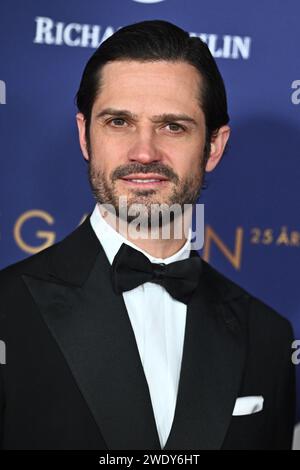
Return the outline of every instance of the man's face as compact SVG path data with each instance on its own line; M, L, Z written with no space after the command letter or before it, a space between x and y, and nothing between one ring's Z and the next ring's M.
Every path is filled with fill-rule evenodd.
M199 74L193 66L184 62L143 62L127 60L108 63L102 68L102 88L92 108L90 128L90 151L85 143L85 118L79 113L77 117L81 146L85 159L89 161L89 174L92 188L98 202L102 204L113 204L118 214L120 196L127 196L127 206L136 203L146 205L147 209L152 204L194 204L200 192L204 171L205 119L199 104L199 90L202 82Z

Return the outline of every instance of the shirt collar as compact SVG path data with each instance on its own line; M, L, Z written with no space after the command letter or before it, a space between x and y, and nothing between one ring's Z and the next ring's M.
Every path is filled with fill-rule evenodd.
M126 243L142 253L153 263L163 263L168 264L180 260L188 258L190 254L191 246L191 228L189 228L188 236L185 244L181 248L181 249L169 257L165 258L157 258L152 256L127 239L113 228L103 217L100 211L98 204L97 203L90 218L91 225L105 252L110 264L112 264L114 258L123 243Z

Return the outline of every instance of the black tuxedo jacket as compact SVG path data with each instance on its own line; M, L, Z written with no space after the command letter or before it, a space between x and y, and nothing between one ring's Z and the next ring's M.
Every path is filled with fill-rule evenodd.
M83 224L62 241L43 251L0 271L0 339L6 344L6 364L0 365L0 448L5 449L121 449L161 450L148 387L131 324L122 295L116 295L112 290L109 261L91 226L88 217ZM200 284L188 305L183 354L176 409L171 431L164 450L239 449L287 449L291 447L293 427L295 394L294 371L291 361L292 330L288 321L219 273L203 260ZM240 396L264 396L264 410L251 415L232 416L235 400Z

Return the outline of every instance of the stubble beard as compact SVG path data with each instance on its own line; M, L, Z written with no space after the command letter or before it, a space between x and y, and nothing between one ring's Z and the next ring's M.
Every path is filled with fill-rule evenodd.
M98 169L94 158L91 154L88 165L88 177L92 192L97 203L109 210L109 212L112 207L117 217L128 223L132 222L136 218L138 213L140 218L147 224L149 228L153 228L154 220L158 221L159 228L163 225L165 220L173 221L175 216L173 211L169 211L170 206L177 205L180 209L183 216L186 207L195 205L200 195L204 177L204 165L199 165L199 171L195 174L181 179L171 170L160 164L154 163L143 165L136 163L117 168L112 174L109 179L103 170ZM132 173L154 173L161 174L167 177L170 181L168 184L172 187L167 196L161 197L161 190L149 189L132 189L125 193L121 194L116 187L121 178ZM123 201L126 196L127 211L123 211L122 201ZM152 216L155 212L158 213L158 219ZM139 208L137 213L134 209L136 205ZM168 217L164 217L164 212L168 212ZM129 208L132 209L131 213L127 213Z

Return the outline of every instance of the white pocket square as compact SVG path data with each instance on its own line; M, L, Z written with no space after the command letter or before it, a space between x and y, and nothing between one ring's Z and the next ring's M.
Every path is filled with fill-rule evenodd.
M262 410L263 408L264 399L263 396L249 396L245 397L241 397L236 399L235 405L232 416L237 416L248 415L256 413Z

